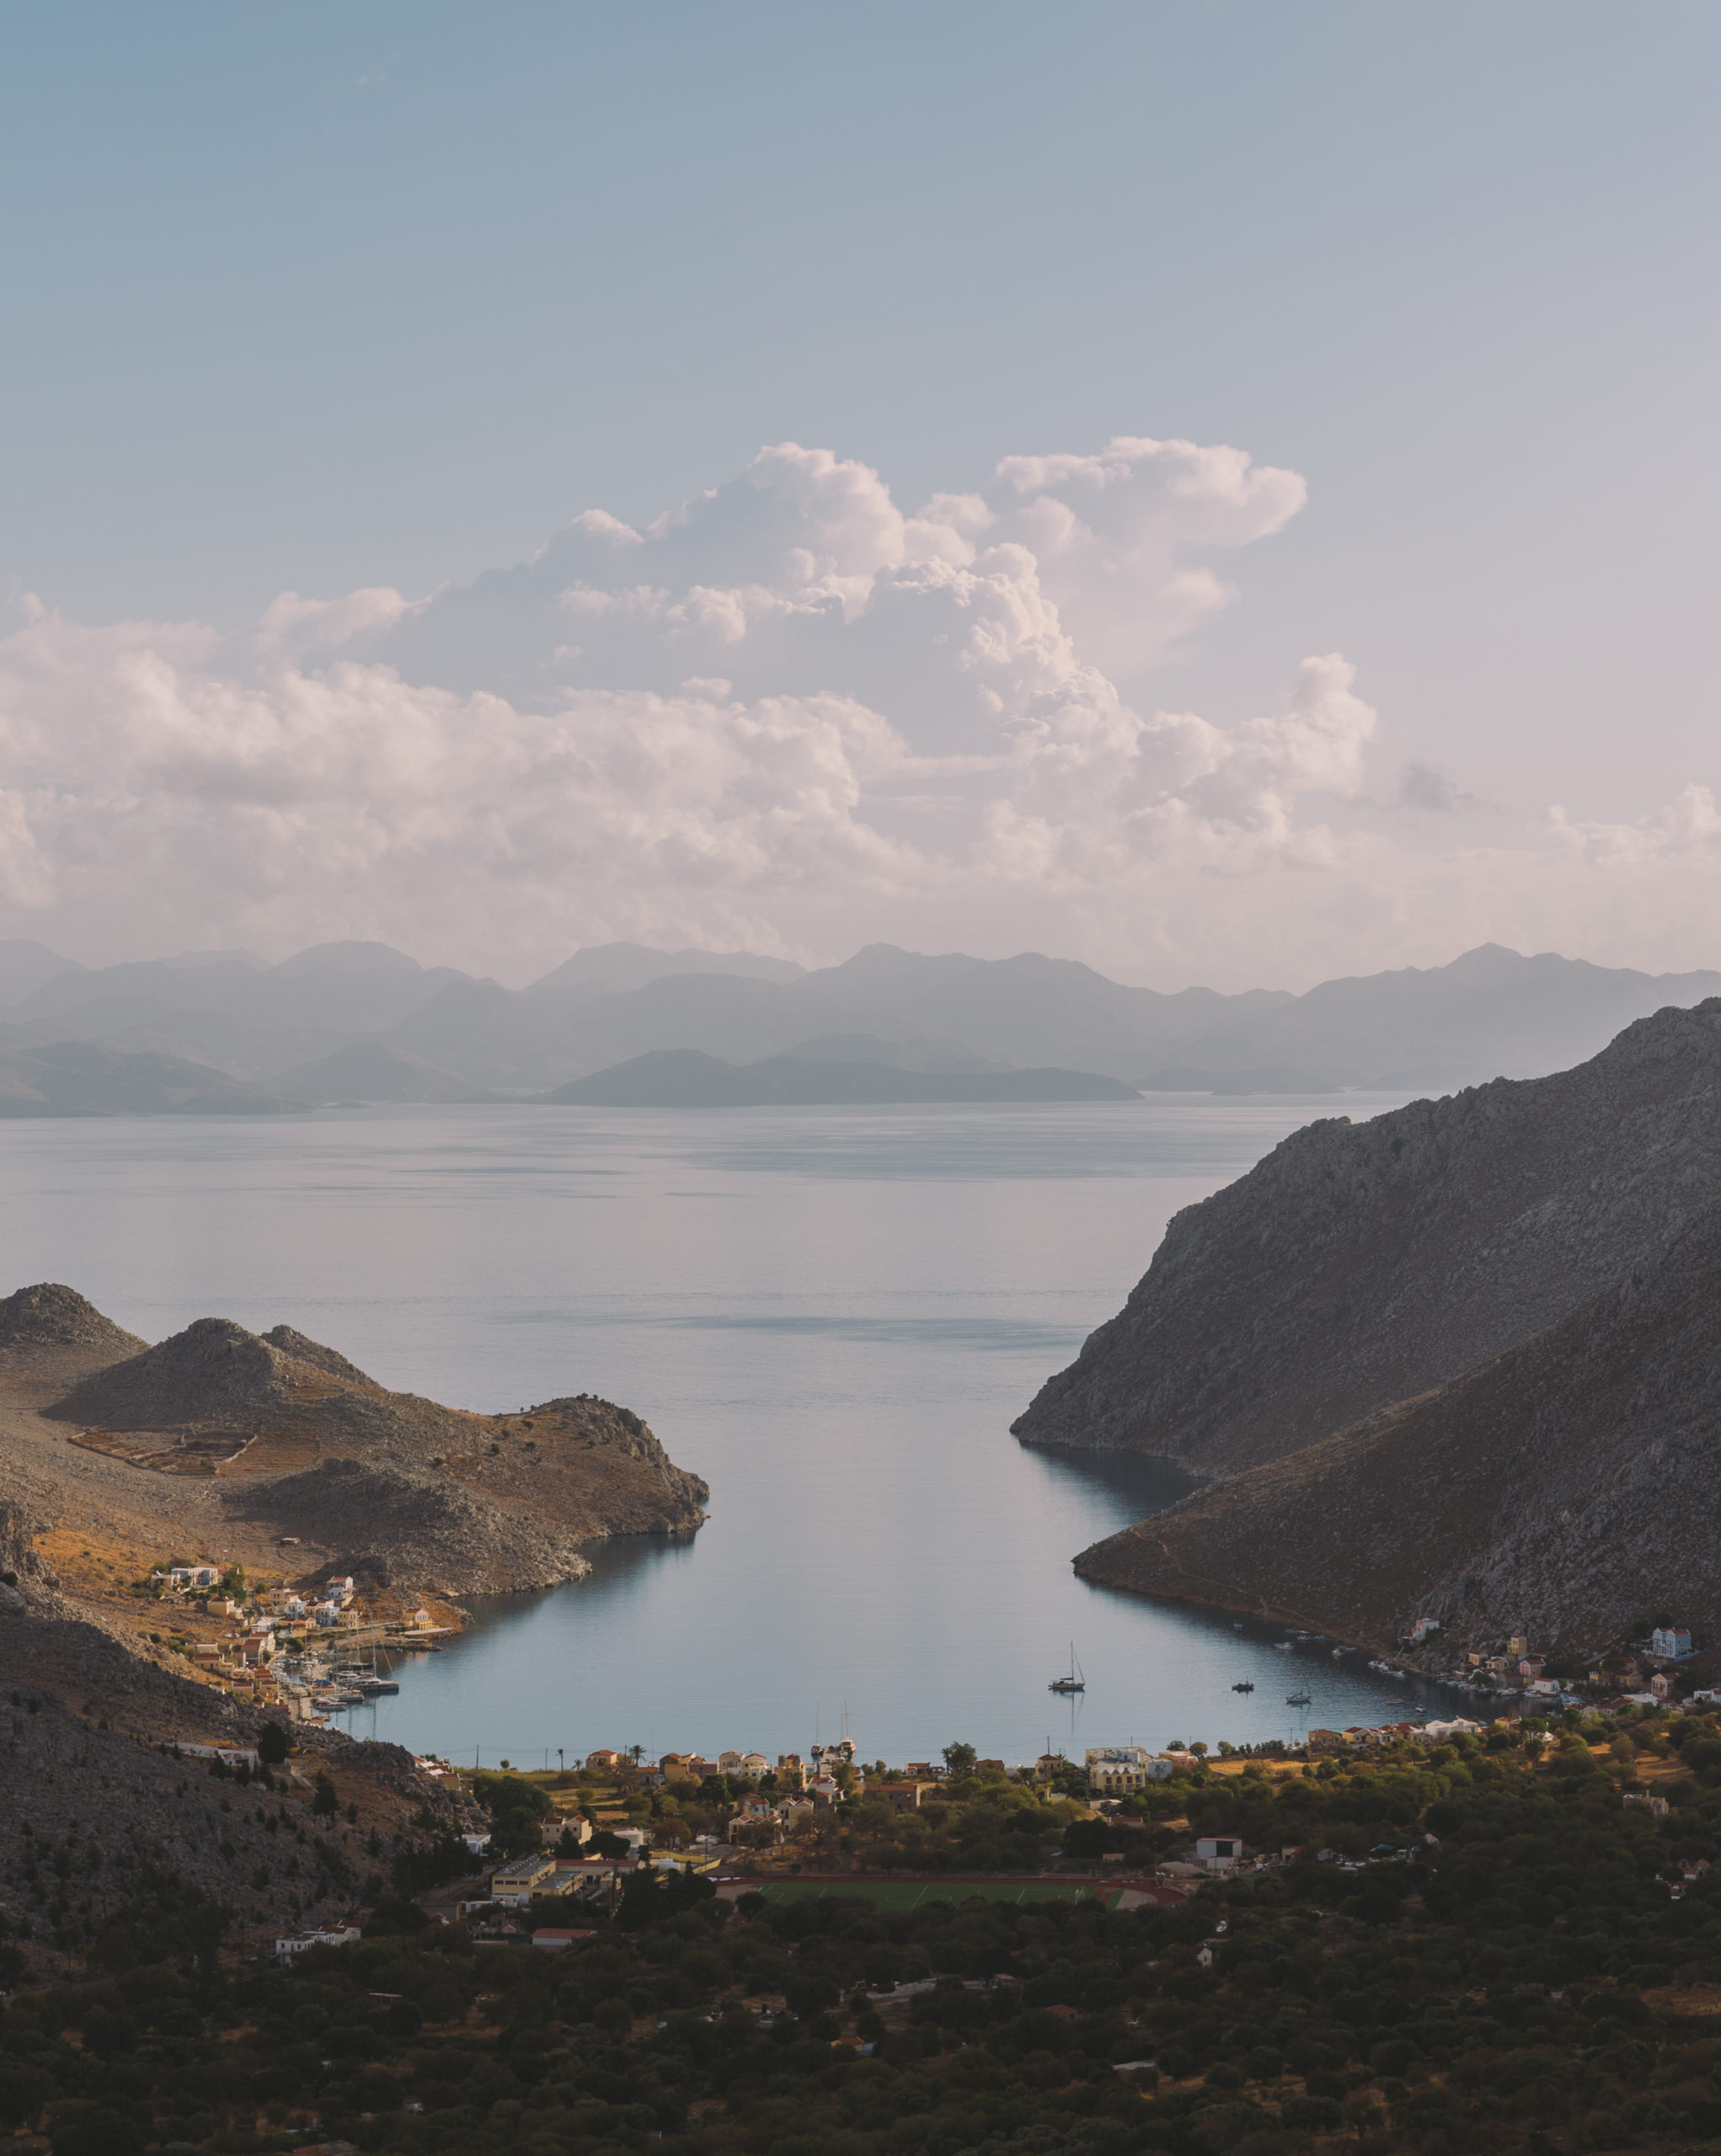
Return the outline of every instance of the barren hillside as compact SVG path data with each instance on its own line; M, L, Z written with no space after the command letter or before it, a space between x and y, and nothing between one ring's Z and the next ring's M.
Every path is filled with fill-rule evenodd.
M1397 1402L1438 1385L1551 1325L1636 1267L1652 1266L1721 1194L1721 998L1688 1010L1668 1009L1631 1026L1590 1062L1548 1079L1494 1083L1354 1125L1342 1118L1307 1125L1229 1187L1177 1216L1124 1310L1091 1336L1075 1364L1048 1381L1014 1429L1034 1444L1139 1449L1168 1455L1209 1473L1234 1472L1289 1455Z
M1522 1632L1555 1652L1581 1653L1618 1639L1640 1618L1671 1614L1710 1641L1721 1636L1721 1561L1714 1522L1721 1514L1721 1210L1692 1225L1661 1258L1581 1305L1562 1321L1449 1382L1291 1455L1216 1483L1164 1513L1096 1545L1076 1560L1079 1573L1098 1582L1255 1611L1387 1646L1419 1614L1442 1620L1442 1653Z

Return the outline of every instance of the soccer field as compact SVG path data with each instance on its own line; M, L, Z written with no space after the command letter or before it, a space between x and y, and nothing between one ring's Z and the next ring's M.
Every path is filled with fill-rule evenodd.
M757 1888L769 1903L829 1897L864 1897L884 1909L911 1910L927 1902L943 1900L956 1903L972 1898L1017 1904L1040 1903L1080 1903L1094 1901L1103 1893L1106 1907L1114 1905L1120 1889L1097 1887L1094 1882L1007 1881L991 1883L936 1879L929 1880L830 1881L773 1881Z

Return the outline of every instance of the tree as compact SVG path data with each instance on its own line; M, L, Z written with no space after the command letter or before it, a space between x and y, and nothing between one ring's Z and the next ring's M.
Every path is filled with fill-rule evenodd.
M338 1793L333 1782L325 1772L319 1772L316 1779L312 1810L315 1817L333 1820L339 1809Z
M966 1778L974 1773L978 1758L976 1748L970 1743L957 1742L943 1747L943 1756L949 1778L953 1780Z
M290 1742L286 1732L281 1724L272 1720L265 1721L259 1737L258 1748L260 1761L270 1768L284 1764L288 1756Z

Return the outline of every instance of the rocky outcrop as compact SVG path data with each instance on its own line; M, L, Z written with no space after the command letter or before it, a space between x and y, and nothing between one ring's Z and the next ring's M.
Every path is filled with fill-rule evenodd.
M1389 1646L1418 1615L1442 1622L1441 1655L1521 1632L1554 1652L1584 1653L1617 1640L1643 1620L1672 1615L1713 1641L1721 1636L1721 1209L1688 1227L1667 1251L1545 1330L1447 1383L1293 1454L1214 1484L1171 1510L1083 1551L1076 1568L1093 1582L1248 1610Z
M1090 1337L1077 1362L1048 1382L1014 1429L1033 1444L1138 1449L1165 1454L1209 1475L1234 1473L1291 1456L1398 1403L1439 1386L1559 1321L1634 1271L1654 1267L1721 1193L1721 998L1686 1010L1668 1009L1631 1026L1592 1061L1548 1079L1497 1082L1356 1124L1321 1120L1295 1134L1237 1182L1177 1216L1124 1311Z
M44 1283L21 1289L0 1301L0 1354L12 1359L43 1354L59 1355L72 1353L108 1362L143 1349L145 1342L110 1321L77 1291L61 1284Z
M706 1483L674 1465L644 1422L629 1411L588 1396L566 1396L512 1417L479 1416L380 1385L345 1357L284 1325L260 1336L227 1319L202 1318L158 1345L145 1348L66 1290L38 1291L51 1300L14 1321L20 1335L77 1334L103 1362L40 1406L42 1421L72 1429L87 1474L199 1473L223 1517L296 1538L337 1571L384 1570L392 1579L457 1593L544 1588L590 1570L580 1545L617 1534L666 1534L695 1529L705 1518Z
M581 1577L591 1568L579 1544L604 1534L595 1517L568 1524L535 1518L502 1507L457 1481L334 1458L270 1484L265 1494L270 1517L283 1529L340 1554L329 1569L352 1568L409 1580L452 1595L521 1591L545 1588ZM258 1492L235 1494L235 1504L255 1504Z
M13 1499L0 1499L0 1616L28 1613L56 1614L62 1607L52 1568L43 1560L35 1544L43 1525Z
M151 1429L192 1422L225 1421L282 1410L292 1403L296 1382L315 1374L311 1365L299 1369L281 1348L229 1320L200 1319L173 1337L92 1374L47 1412L56 1419L132 1429Z

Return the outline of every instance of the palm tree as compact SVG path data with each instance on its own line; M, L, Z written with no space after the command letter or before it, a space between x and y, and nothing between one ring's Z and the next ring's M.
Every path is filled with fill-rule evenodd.
M626 1748L626 1754L637 1768L644 1755L644 1746L636 1743Z

